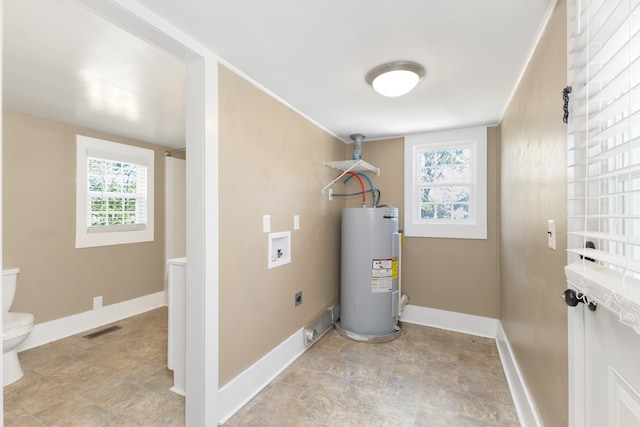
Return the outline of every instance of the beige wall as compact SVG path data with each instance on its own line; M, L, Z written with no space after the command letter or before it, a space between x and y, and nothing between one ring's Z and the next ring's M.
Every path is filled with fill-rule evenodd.
M536 405L544 425L553 426L567 425L568 396L567 371L567 329L566 308L560 296L566 286L563 270L566 260L566 126L562 121L562 90L566 85L566 1L558 1L551 20L500 126L501 148L501 281L500 304L501 320L528 388ZM547 249L547 222L550 218L556 221L557 250Z
M164 148L50 121L9 112L3 112L3 265L20 267L17 290L12 310L34 313L36 324L92 309L94 296L103 296L103 304L107 305L146 295L163 290L164 200ZM155 149L155 242L79 249L75 249L75 208L76 134L80 134Z
M498 168L498 133L496 128L488 128L488 240L417 238L405 238L402 250L402 291L409 296L411 305L438 309L493 318L498 318ZM399 227L403 229L404 219L404 138L387 140L365 141L363 145L363 159L381 169L379 177L369 173L376 187L381 189L381 203L398 207L400 216ZM361 199L351 197L348 202L349 206L361 206ZM348 182L348 193L357 191L355 183ZM354 146L350 145L346 148L347 158L351 157ZM371 206L368 198L367 206Z
M226 384L339 299L340 213L345 201L330 201L320 190L335 176L335 171L322 165L323 161L343 159L345 145L293 111L225 68L220 66L219 89L220 191L220 386ZM267 235L262 232L262 215L271 215L271 232L291 230L292 244L292 263L271 270L267 269ZM294 308L294 295L297 290L303 291L303 304ZM293 215L300 215L301 230L293 231Z

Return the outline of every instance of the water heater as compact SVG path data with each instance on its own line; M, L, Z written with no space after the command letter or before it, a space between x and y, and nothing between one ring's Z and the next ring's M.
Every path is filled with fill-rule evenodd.
M340 320L336 325L337 331L342 335L355 340L369 342L384 342L396 339L402 329L399 319L399 262L400 236L398 232L398 209L391 207L378 207L376 208L345 208L342 212L341 237L341 287Z

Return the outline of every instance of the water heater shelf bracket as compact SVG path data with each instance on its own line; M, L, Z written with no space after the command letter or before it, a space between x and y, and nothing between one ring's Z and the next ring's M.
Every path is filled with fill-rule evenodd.
M341 161L323 162L323 165L328 166L341 171L341 173L321 190L323 194L326 190L343 177L349 172L373 172L377 175L381 174L380 173L380 169L369 164L363 160L345 160Z

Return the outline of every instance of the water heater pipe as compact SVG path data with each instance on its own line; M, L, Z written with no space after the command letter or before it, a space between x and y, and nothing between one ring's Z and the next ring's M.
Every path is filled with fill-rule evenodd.
M408 305L409 301L409 299L408 295L404 294L401 294L400 303L400 309L399 311L401 315L406 305Z
M373 207L377 207L377 202L376 189L373 184L371 179L365 174L360 172L357 172L357 176L358 175L365 178L369 183L371 189L373 201ZM351 176L350 176L345 179L344 183L346 184L351 178Z
M365 137L364 135L360 134L353 134L349 136L354 142L354 151L352 156L352 160L361 160L362 158L362 144Z
M367 206L366 205L366 193L364 184L362 180L358 174L354 172L347 172L345 173L354 176L359 182L361 187L362 193L363 203L363 207Z

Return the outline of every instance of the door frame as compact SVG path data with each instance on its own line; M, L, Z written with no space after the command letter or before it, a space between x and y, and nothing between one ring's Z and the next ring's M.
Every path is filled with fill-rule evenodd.
M137 37L173 55L186 64L186 147L190 154L191 161L187 158L187 301L187 324L186 347L187 366L185 412L185 425L217 425L219 420L218 395L218 158L218 58L209 50L134 0L74 0L98 15L122 28ZM3 26L4 1L0 0L0 31ZM2 191L0 185L0 222L2 203ZM0 156L1 161L2 138L0 132ZM2 231L0 226L0 242L2 238ZM0 184L2 169L0 162ZM0 118L0 131L3 125ZM2 401L0 409L4 410Z

